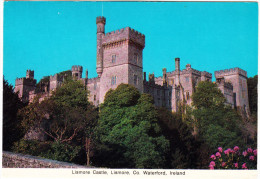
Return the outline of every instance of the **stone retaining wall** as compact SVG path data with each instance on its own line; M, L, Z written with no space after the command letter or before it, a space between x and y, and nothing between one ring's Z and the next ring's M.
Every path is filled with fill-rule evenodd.
M5 168L87 168L86 166L78 165L70 163L57 161L33 156L15 153L4 151L3 150L2 157L2 167Z

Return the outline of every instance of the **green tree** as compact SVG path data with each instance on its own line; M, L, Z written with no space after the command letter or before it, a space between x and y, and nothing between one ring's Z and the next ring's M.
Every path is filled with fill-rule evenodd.
M224 96L214 83L205 81L198 83L197 88L192 97L193 101L193 105L195 109L193 111L194 118L197 120L196 124L199 131L198 134L201 139L207 144L209 148L213 150L219 146L226 147L230 147L241 144L242 140L242 135L241 128L239 125L242 121L241 117L237 113L236 111L229 106L225 104L225 98Z
M60 159L62 159L56 155L61 154L55 150L61 148L67 153L71 147L66 146L69 145L76 147L77 146L85 146L85 153L88 157L85 161L89 164L90 157L89 157L91 146L90 145L90 141L92 141L93 135L93 130L97 122L98 116L98 111L93 105L88 102L88 92L80 81L76 81L69 79L67 79L62 86L57 89L53 92L51 97L40 102L38 97L35 98L34 101L25 108L20 111L21 116L23 116L23 127L27 130L31 128L31 127L35 127L41 131L49 137L53 141L55 141L55 144L52 149L53 155L49 153L48 156L54 156ZM63 161L68 159L68 155L63 153L62 155L67 157ZM75 151L70 153L75 155ZM85 142L88 141L88 144Z
M249 103L250 111L252 114L253 115L257 116L257 101L258 97L257 92L258 76L259 75L256 75L253 77L248 78L247 82L248 88L248 93Z
M192 96L192 105L196 108L198 109L203 108L211 108L217 106L223 106L226 100L225 98L219 89L218 89L216 84L208 81L201 81L203 82L199 82L197 86L195 91Z
M22 138L24 134L20 127L21 120L17 115L18 110L24 106L24 105L20 100L17 93L15 93L12 85L8 84L8 83L4 78L3 80L3 150L10 150L14 142L15 142Z
M182 120L182 115L178 115L177 113L173 113L167 109L163 108L158 108L159 125L161 126L163 134L169 141L170 143L170 149L168 153L166 158L167 162L167 168L177 168L181 169L188 168L196 168L197 162L197 155L196 151L199 145L196 141L189 128Z
M158 119L156 110L153 104L153 100L151 96L147 94L140 94L138 90L131 85L121 84L115 90L111 90L107 92L104 103L100 106L100 118L96 131L97 139L100 144L96 155L95 153L95 166L104 166L114 168L160 168L165 167L165 156L168 150L169 142L162 134L161 128L158 124Z

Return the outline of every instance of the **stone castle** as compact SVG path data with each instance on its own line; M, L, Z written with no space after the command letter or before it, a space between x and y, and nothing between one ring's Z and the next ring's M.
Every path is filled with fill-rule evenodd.
M165 107L172 111L177 111L180 102L184 102L189 105L191 104L191 97L198 82L207 80L212 82L212 74L205 71L199 71L192 68L190 64L187 64L185 69L180 70L180 58L175 58L175 70L171 72L167 72L166 68L162 68L162 77L156 77L151 73L146 80L146 72L143 72L143 50L145 46L145 36L131 28L127 27L113 32L105 33L106 17L96 17L97 33L97 42L96 69L98 76L94 78L88 78L88 72L86 69L86 77L82 78L83 66L72 66L71 73L74 79L81 80L90 92L89 100L96 106L103 103L106 92L110 89L115 89L120 83L130 84L136 87L142 93L148 93L153 96L155 105L159 107ZM232 69L216 71L215 73L216 83L226 98L226 103L234 107L242 109L249 116L249 108L247 82L247 72L239 68L232 68ZM64 77L56 74L50 77L48 82L41 84L41 91L36 91L36 81L34 78L34 71L26 70L26 77L16 79L15 86L15 92L19 91L19 96L23 102L31 102L36 95L40 95L42 100L51 95L52 91L62 85Z

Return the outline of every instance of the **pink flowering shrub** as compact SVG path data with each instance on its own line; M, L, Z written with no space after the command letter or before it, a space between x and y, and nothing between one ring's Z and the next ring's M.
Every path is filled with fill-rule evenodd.
M237 146L236 145L233 149L229 148L225 150L224 150L220 147L218 147L218 149L216 153L211 155L210 158L209 169L256 169L257 167L257 149L248 148L245 150L241 150L240 152L240 148Z

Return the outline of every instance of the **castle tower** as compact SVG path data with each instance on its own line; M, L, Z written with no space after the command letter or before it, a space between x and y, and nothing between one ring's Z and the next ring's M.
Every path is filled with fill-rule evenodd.
M218 82L218 79L224 78L224 81L227 82L231 83L233 87L234 103L237 108L244 114L248 116L249 116L249 106L248 97L247 78L247 72L239 68L233 68L231 69L221 70L219 71L215 71L215 77L217 80Z
M49 91L53 91L59 87L60 87L63 81L63 76L58 76L58 74L55 74L53 77L51 74L50 78L50 82L48 83L50 83L49 87Z
M106 18L101 16L102 17L98 17L96 18L97 32L97 62L96 69L98 76L99 77L100 77L103 71L103 57L102 40L103 35L104 37L105 31Z
M110 89L114 89L122 83L126 84L130 84L134 86L141 92L143 92L143 50L145 46L145 36L142 34L128 27L112 32L108 33L104 35L104 30L102 30L105 24L105 17L98 17L97 22L98 28L101 27L101 30L98 29L97 38L98 43L101 43L102 49L97 46L97 72L102 73L100 80L100 103L103 103L106 92ZM100 34L103 34L102 38L102 42L100 42ZM104 63L99 63L101 61ZM103 64L103 66L100 65Z
M32 70L27 70L26 73L26 79L34 79L34 71Z
M27 70L26 73L26 77L21 78L17 78L15 81L15 87L14 91L19 93L18 94L19 98L24 102L29 102L29 93L35 90L36 86L36 80L34 78L34 71L30 70Z
M82 78L82 75L83 67L78 65L76 65L72 66L72 70L71 68L72 73L72 77L75 79L77 79L77 80Z

